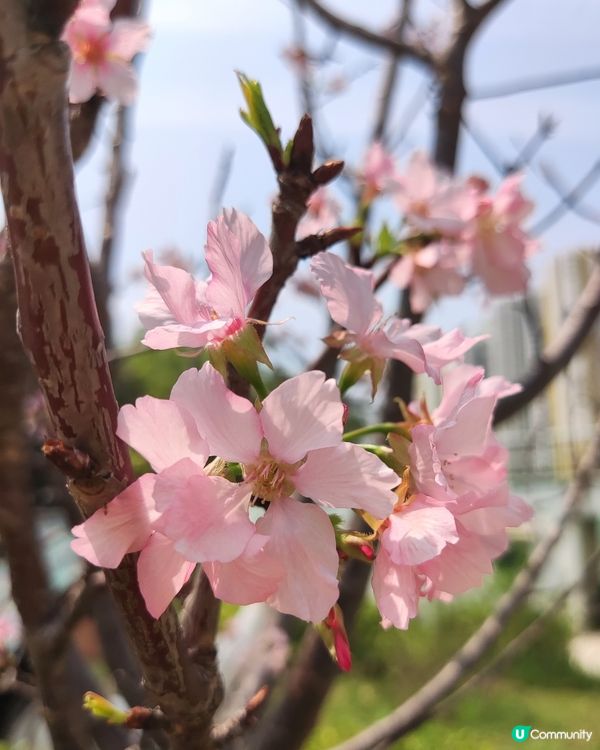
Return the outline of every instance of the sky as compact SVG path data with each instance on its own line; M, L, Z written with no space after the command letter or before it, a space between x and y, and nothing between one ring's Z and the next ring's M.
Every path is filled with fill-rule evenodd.
M266 235L269 228L269 202L276 188L269 161L258 138L243 124L237 111L243 102L234 73L237 69L261 81L270 108L286 139L291 135L301 113L297 80L281 52L293 42L290 6L281 0L153 0L146 7L154 38L140 65L141 93L132 116L126 162L129 185L119 227L113 310L118 341L126 345L137 328L133 305L143 294L143 284L136 280L143 251L152 247L157 253L174 246L200 270L213 187L223 152L233 150L232 166L223 201L249 214ZM508 0L479 33L468 60L467 88L475 93L495 84L600 65L597 31L600 26L600 3L593 0ZM551 115L559 122L554 136L546 143L526 174L525 190L538 204L532 225L557 204L557 197L539 176L542 165L550 166L571 188L600 156L600 80L506 97L471 101L466 117L505 161L510 161L535 130L540 115ZM382 67L382 56L343 38L337 42L322 80L354 79L341 95L321 94L317 118L320 132L335 155L357 165L368 142ZM78 168L77 187L89 251L93 257L101 242L104 195L108 179L113 109L105 110L91 153ZM569 213L540 238L542 248L532 264L535 284L543 277L554 254L599 243L600 227ZM324 0L329 7L374 29L392 19L398 0L380 0L367 6L358 0ZM413 65L404 65L390 123L397 130L413 97L427 88L422 72ZM443 325L467 325L482 304L476 292L468 301L445 301L430 312L430 321ZM395 153L402 164L414 148L430 147L432 101L428 100ZM467 133L462 134L458 170L461 175L476 171L498 184L499 174ZM306 32L313 52L331 49L331 39L310 16ZM445 0L416 0L423 19L438 19L443 35ZM288 324L290 335L299 330L297 301L288 299L275 310L274 320L295 316ZM325 326L323 311L308 303L301 309L302 325ZM600 210L600 182L585 198L584 205ZM393 309L395 293L387 290L384 301Z

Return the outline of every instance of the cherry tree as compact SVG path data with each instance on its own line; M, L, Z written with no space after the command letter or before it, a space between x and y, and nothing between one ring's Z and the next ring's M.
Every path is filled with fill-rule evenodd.
M318 719L318 712L336 675L352 667L352 626L369 582L385 628L407 629L425 600L448 602L481 584L510 543L510 531L529 520L532 508L509 487L509 454L494 432L494 425L529 403L573 357L600 313L600 273L596 271L563 328L520 385L465 362L465 356L486 337L439 329L423 320L433 302L477 282L493 297L527 290L530 255L541 250L525 224L533 207L514 169L494 191L481 176L454 174L465 97L464 62L470 43L502 0L453 1L452 32L446 48L434 52L415 28L407 0L391 32L375 32L336 15L318 0L298 0L299 11L311 10L322 22L390 55L380 113L368 152L354 171L332 157L321 159L316 145L305 49L294 55L308 110L286 143L259 83L239 73L244 120L261 141L277 181L269 238L237 208L226 208L208 224L203 255L210 274L204 280L144 253L145 295L137 306L145 348L177 351L192 359L165 400L146 395L119 408L115 397L101 320L106 327L111 233L99 268L90 270L73 183L73 163L85 150L103 102L133 103L139 81L132 60L149 46L150 32L134 3L94 0L19 3L0 0L0 172L6 216L1 332L3 349L0 464L6 488L0 524L11 570L12 589L55 748L103 747L300 748ZM597 461L600 439L596 438L582 460L557 528L535 546L525 567L478 631L443 669L387 717L338 747L349 750L383 747L424 721L490 649L528 593L581 498ZM71 498L72 549L91 566L83 582L58 600L52 593L34 535L21 416L32 377L19 345L27 354L49 413L43 453L64 475ZM219 722L214 717L225 696L215 646L221 601L238 606L264 602L283 623L292 617L306 624L301 644L291 663L249 674L251 697ZM318 362L288 377L273 372L267 331L276 301L304 259L331 326ZM386 111L399 61L408 56L433 73L438 89L433 155L417 152L400 165L386 144ZM112 594L101 606L117 634L104 640L105 659L129 708L122 709L74 679L83 673L69 633L100 590ZM340 227L340 207L328 191L342 173L353 182L357 221ZM383 412L353 429L348 426L357 399L370 409L361 383L384 395ZM382 197L391 198L401 219L398 227L372 231L374 206ZM400 288L399 315L386 316L378 292L385 283ZM413 399L413 374L427 378L438 391L438 403ZM145 459L149 471L134 475L129 448ZM108 208L118 200L118 169L108 195ZM91 721L77 712L84 695Z

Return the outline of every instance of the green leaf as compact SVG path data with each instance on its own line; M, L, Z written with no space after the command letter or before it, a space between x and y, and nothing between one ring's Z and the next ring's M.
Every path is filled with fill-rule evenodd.
M240 110L240 114L243 120L250 128L256 132L268 148L272 148L282 154L282 146L278 130L275 126L268 108L265 102L260 83L256 80L252 80L242 73L238 72L237 75L247 107L247 111Z
M385 221L377 237L375 245L375 255L379 257L395 253L397 250L399 243L397 239L390 230L387 224Z

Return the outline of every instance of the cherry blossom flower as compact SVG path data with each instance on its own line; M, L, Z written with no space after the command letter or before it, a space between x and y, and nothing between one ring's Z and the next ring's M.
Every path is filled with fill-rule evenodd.
M511 384L499 377L484 379L484 369L464 364L444 372L442 379L443 399L431 415L431 423L417 423L411 430L412 443L409 448L412 476L418 490L432 497L443 499L452 498L469 491L480 493L485 492L501 484L507 477L507 452L498 442L492 432L492 416L498 398L518 392L521 386Z
M245 331L248 323L247 310L260 286L271 277L273 265L272 255L266 240L247 216L233 209L227 210L216 220L209 223L205 259L212 274L206 282L196 281L191 274L179 268L154 264L151 252L145 253L145 274L151 286L145 298L136 308L147 332L142 342L153 349L168 349L176 347L214 348Z
M131 105L137 92L137 78L131 62L135 55L146 48L150 33L148 25L140 20L121 18L111 22L110 13L115 4L115 0L83 0L65 27L63 38L71 49L72 59L69 82L69 95L71 103L81 103L87 101L98 91L124 105Z
M403 505L387 520L380 538L380 547L374 564L372 585L377 605L382 616L382 626L387 627L393 625L398 628L407 629L410 620L417 615L419 599L423 595L427 582L420 568L422 564L438 556L448 544L456 543L459 539L453 514L446 508L430 504L430 500L426 496L417 494L412 497L410 503Z
M302 239L310 235L320 233L334 228L338 225L341 214L341 208L339 203L331 196L330 192L327 188L322 186L313 192L309 198L307 204L307 210L300 222L298 226L298 239Z
M328 340L333 346L346 347L340 356L350 363L342 379L342 389L349 386L368 370L371 375L373 395L381 378L387 359L396 359L403 362L417 373L427 372L436 382L440 382L440 370L446 364L457 359L481 339L466 338L457 329L442 337L440 329L429 326L412 326L410 320L402 320L393 316L384 321L382 307L373 292L374 277L371 272L349 266L333 253L322 252L315 256L311 263L311 269L320 283L332 319L346 330L333 333Z
M261 554L266 561L265 592L276 577L283 576L275 590L266 600L281 611L315 622L322 621L338 598L338 558L333 527L323 508L360 508L381 519L389 514L395 499L392 489L399 481L398 477L377 458L358 446L342 442L342 421L344 408L334 381L327 381L321 372L310 372L285 381L265 398L259 411L247 400L230 391L219 373L207 362L200 371L192 369L182 374L172 390L171 399L186 408L194 418L199 432L207 435L210 453L225 461L240 463L244 479L240 485L231 484L232 507L237 501L237 493L244 494L250 505L267 506L264 514L256 523L256 532L268 540L261 546L246 550L246 575L252 575L252 566L261 568ZM169 486L166 471L157 479L157 487L164 484L164 500L156 493L161 516L155 524L188 558L197 559L204 540L192 521L198 509L198 494L192 487L177 489L173 483ZM235 580L236 570L219 565L206 569L217 596L236 602L244 593L244 587ZM293 498L295 491L318 504L303 503ZM269 574L270 559L277 561L278 569ZM203 521L198 520L197 525L202 533Z
M220 505L225 479L206 476L203 470L208 454L208 446L197 430L194 421L184 408L174 402L147 396L137 400L135 405L126 405L120 410L117 434L146 458L157 474L144 474L109 503L72 530L75 537L71 548L91 563L106 568L117 568L125 554L141 551L137 566L140 589L150 613L159 617L193 572L196 561L184 557L173 542L153 528L159 516L155 495L161 474L176 475L180 484L186 482L192 466L196 489L201 485L202 499L198 501L198 514L216 510L222 511L223 523L231 529L232 516L243 524L235 527L238 545L233 551L224 547L214 559L231 559L242 552L253 531L244 511L235 516L228 505ZM208 534L221 525L211 516L212 525L207 520Z
M370 203L373 199L393 186L396 169L393 157L380 142L375 142L370 147L366 153L362 167L357 175L359 183L363 186L362 201L366 204Z
M472 257L473 272L480 277L490 294L507 294L525 291L530 274L525 261L538 248L538 243L523 230L521 225L533 209L533 203L523 197L521 191L522 175L516 174L505 179L493 198L481 193L472 211L472 216L463 233L465 244Z
M380 548L374 565L372 584L383 627L407 628L411 619L418 614L419 600L424 597L449 601L453 596L482 585L484 576L493 572L492 561L504 552L508 545L507 528L519 526L531 517L531 510L520 498L510 495L506 483L480 496L470 492L442 505L422 494L414 494L408 503L397 506L397 510L387 521L381 534Z
M440 240L415 251L410 251L403 255L394 266L390 274L390 280L402 289L409 287L411 308L416 313L424 313L432 303L442 296L460 294L464 288L466 280L461 270L462 264L457 245L445 240Z
M435 167L424 152L418 151L412 155L405 171L396 177L398 189L395 195L398 204L408 223L419 232L437 234L447 237L457 237L466 224L465 215L471 211L475 201L475 195L472 187L468 184L452 180L448 174Z
M373 587L384 625L405 628L418 611L420 597L447 599L481 584L485 575L492 572L492 561L505 551L508 544L507 528L518 526L531 517L531 508L509 492L507 480L507 453L491 432L492 415L497 399L519 389L499 377L484 379L483 368L461 365L443 374L443 398L437 409L408 425L412 441L408 447L410 482L403 482L404 495L396 505L394 514L381 526L380 545L374 568Z

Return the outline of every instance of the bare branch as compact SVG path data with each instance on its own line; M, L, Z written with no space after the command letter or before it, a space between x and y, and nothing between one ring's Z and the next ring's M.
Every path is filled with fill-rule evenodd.
M588 559L581 574L575 581L560 592L528 625L506 644L498 654L488 663L463 684L443 702L439 709L445 708L447 704L461 698L466 693L471 691L484 683L500 670L508 664L538 637L550 619L557 614L568 598L582 583L589 571L597 565L600 558L600 547Z
M575 476L567 491L563 513L552 532L538 543L531 554L527 563L517 576L510 588L499 600L493 612L448 663L418 691L388 716L378 721L349 740L340 744L333 750L374 750L382 744L387 745L418 727L435 711L439 703L453 691L467 674L497 641L509 619L528 595L548 558L584 496L600 458L600 422L596 428L596 433L580 463Z
M295 273L300 257L297 251L296 232L300 221L306 211L306 205L310 196L319 185L326 184L337 177L343 168L343 161L327 161L312 172L312 164L314 156L314 145L312 120L309 115L303 115L294 137L289 164L282 166L277 175L279 192L272 205L272 225L270 244L273 254L273 275L259 290L249 311L249 317L261 321L267 321L280 293L288 279ZM258 329L259 336L263 336L265 332L265 325Z
M522 379L523 391L500 400L494 414L494 423L498 424L512 416L533 401L561 371L565 369L576 353L593 327L600 314L600 256L596 256L592 273L584 289L551 345L547 347L531 373Z
M308 258L340 242L345 241L353 237L362 231L363 227L358 226L354 227L339 227L314 235L309 235L296 242L296 251L299 258Z
M218 749L224 747L233 740L242 735L254 724L257 714L261 708L268 694L268 688L264 685L252 697L245 706L221 724L214 727L212 731L212 737Z
M547 185L559 196L559 202L546 216L539 220L533 228L531 232L539 234L545 231L559 220L565 214L569 212L595 224L600 224L600 213L581 204L587 193L596 183L600 175L600 161L598 159L575 186L569 190L565 188L557 174L548 165L542 165L540 172Z
M337 15L328 9L318 0L301 0L302 4L308 7L322 20L333 29L340 31L366 44L387 50L398 56L405 56L431 68L435 65L434 59L426 48L418 44L411 44L398 40L393 33L386 32L378 33Z

